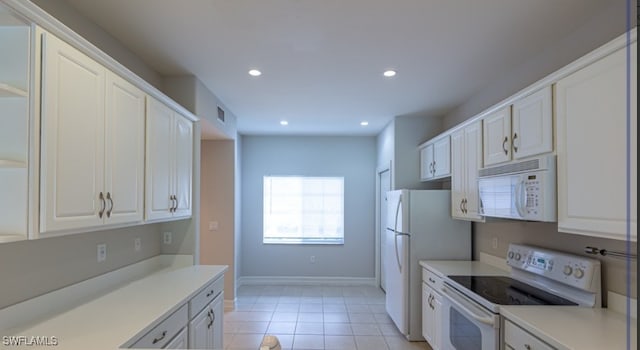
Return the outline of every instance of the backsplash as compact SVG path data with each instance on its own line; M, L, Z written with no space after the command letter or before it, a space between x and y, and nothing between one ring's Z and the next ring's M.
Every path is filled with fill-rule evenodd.
M603 306L606 305L606 292L610 291L627 296L627 276L626 272L627 262L623 259L585 254L583 249L588 246L593 246L613 251L626 251L626 242L622 241L599 238L558 232L556 223L526 222L496 219L485 223L473 223L473 253L474 259L478 258L481 252L500 257L505 259L509 243L522 243L594 258L601 261L602 269ZM631 297L637 299L637 261L631 261L630 281ZM637 244L632 242L631 247L633 253L637 252ZM498 246L494 250L493 245L494 238L498 239Z

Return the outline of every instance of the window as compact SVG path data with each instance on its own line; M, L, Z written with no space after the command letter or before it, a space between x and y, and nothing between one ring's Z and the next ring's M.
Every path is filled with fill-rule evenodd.
M263 243L276 244L344 244L344 177L334 177L264 176L263 181L263 198L264 202L263 211Z

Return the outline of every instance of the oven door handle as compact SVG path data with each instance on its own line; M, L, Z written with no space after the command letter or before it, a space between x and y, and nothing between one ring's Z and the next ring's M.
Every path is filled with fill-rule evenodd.
M487 316L487 312L465 300L460 299L465 297L445 284L444 283L441 290L446 297L447 300L465 312L465 314L471 317L475 320L482 323L493 327L494 328L498 328L495 319L494 315Z

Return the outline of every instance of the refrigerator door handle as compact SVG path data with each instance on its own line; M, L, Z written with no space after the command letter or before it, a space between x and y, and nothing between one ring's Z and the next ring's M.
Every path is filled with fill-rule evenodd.
M402 203L402 195L400 195L398 199L398 200L395 213L394 228L394 234L395 232L394 239L394 250L396 257L397 265L400 273L402 273L402 266L400 260L400 258L398 252L398 247L397 240L399 235L398 232L398 218L400 210Z
M402 273L402 265L400 261L400 257L398 253L398 246L397 241L399 236L410 236L409 234L405 233L400 233L396 232L394 238L395 252L398 268L400 273Z

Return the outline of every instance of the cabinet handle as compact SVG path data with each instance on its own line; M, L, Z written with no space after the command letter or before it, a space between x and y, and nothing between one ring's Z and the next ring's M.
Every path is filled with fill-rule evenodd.
M468 212L467 207L467 200L465 197L463 200L463 213L467 214L466 213Z
M505 146L508 141L508 137L506 135L503 141L502 146L502 147L505 154L506 155L508 155L508 151L506 147Z
M175 213L178 208L178 195L177 197L174 193L173 197L173 201L176 203L173 205L173 212Z
M433 161L433 172L435 176L436 168L436 163L437 162Z
M110 206L106 213L108 219L109 218L110 218L114 205L113 199L112 198L110 192L107 192L106 199L109 200L110 204Z
M435 284L435 280L430 277L428 278L429 282L430 282Z
M155 344L159 342L165 338L167 333L166 329L165 331L163 331L161 335L158 337L153 339L152 344Z
M459 207L461 212L464 213L463 205L464 199L461 199L461 201Z
M207 298L214 294L214 290L210 290L206 295Z
M210 309L207 314L207 316L209 319L209 323L207 325L207 329L211 329L209 328L213 325L215 318L215 313Z
M101 202L101 208L98 214L100 219L101 217L102 219L106 206L106 204L105 199L102 191L101 193L100 191L99 195L99 199Z
M516 146L515 142L518 137L517 133L514 133L512 140L512 145L514 152L518 153L518 147Z

